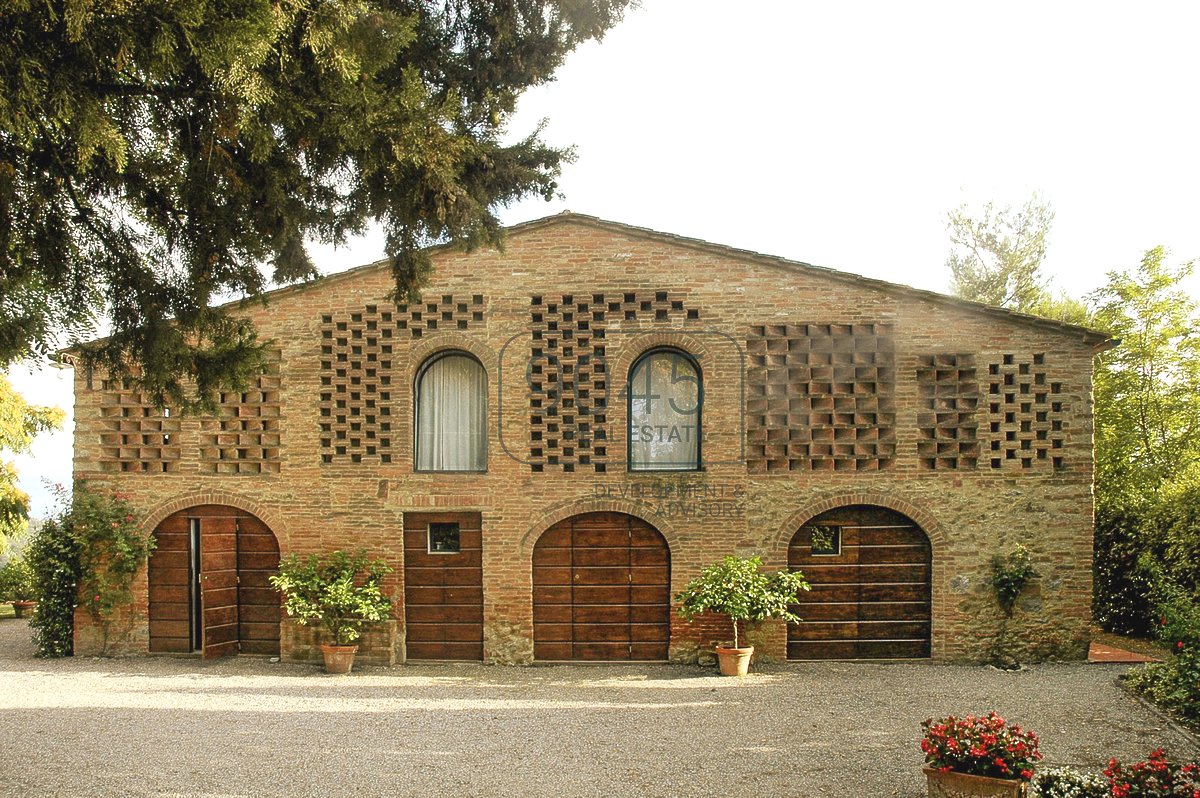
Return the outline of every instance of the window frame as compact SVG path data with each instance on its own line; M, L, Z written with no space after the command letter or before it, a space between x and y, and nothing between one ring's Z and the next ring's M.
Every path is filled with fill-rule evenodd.
M625 389L626 395L626 422L625 426L626 468L627 472L640 474L653 473L691 473L704 471L703 460L703 427L705 395L703 372L697 357L691 353L677 346L664 345L650 348L640 353L630 366L627 376ZM676 355L687 361L694 370L697 384L696 440L696 461L693 467L653 468L635 467L633 460L632 432L633 424L633 402L634 398L633 383L634 375L643 361L655 355L666 353Z
M426 553L430 555L440 556L461 554L461 523L457 521L429 521L426 526L426 543L427 541ZM437 550L433 548L433 531L435 526L442 527L453 527L457 543L457 548L453 550Z
M827 524L810 524L805 527L809 530L810 556L815 557L838 557L842 555L843 551L843 533L841 525ZM831 531L833 535L833 545L831 550L825 550L817 551L812 543L813 537L819 529L825 529Z
M476 355L466 350L453 348L437 351L425 358L418 369L412 384L412 423L411 427L412 439L412 464L414 473L441 474L484 474L488 472L488 466L491 452L489 422L490 399L488 395L490 388L487 369ZM484 448L483 467L479 469L429 469L419 467L420 445L420 394L422 382L428 371L434 364L443 359L456 356L466 357L475 362L484 373Z

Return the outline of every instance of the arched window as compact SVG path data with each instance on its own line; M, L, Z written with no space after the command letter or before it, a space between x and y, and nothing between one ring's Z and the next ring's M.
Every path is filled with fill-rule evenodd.
M701 415L703 399L701 376L697 363L690 355L674 349L651 350L638 359L631 369L629 383L629 416L628 445L630 470L698 470L700 465Z
M418 374L416 385L416 469L420 471L486 471L487 449L487 378L483 366L473 357L460 351L437 355L426 362Z

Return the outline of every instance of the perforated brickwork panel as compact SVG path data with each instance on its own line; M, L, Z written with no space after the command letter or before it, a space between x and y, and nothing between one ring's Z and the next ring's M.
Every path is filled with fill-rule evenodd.
M1045 353L1029 355L1002 354L1000 362L989 362L987 380L987 465L994 469L1028 469L1036 467L1063 468L1068 406L1063 383L1050 380Z
M391 463L393 458L394 391L412 388L393 381L402 379L393 372L397 349L407 341L431 334L438 330L468 330L481 327L486 323L486 302L482 294L468 296L446 295L425 298L420 304L393 306L366 305L361 312L322 315L321 334L321 391L319 399L321 455L323 463Z
M100 432L100 447L98 460L101 470L108 472L122 472L167 473L176 471L182 454L179 443L180 419L169 408L158 409L128 380L113 378L101 381Z
M918 456L922 468L930 470L976 469L980 450L978 431L979 385L974 355L967 354L932 354L920 356L916 374L918 389Z
M245 391L220 393L217 415L202 418L200 436L200 468L202 472L225 474L245 474L278 473L280 469L280 432L281 414L280 391L280 351L269 354L265 369Z
M892 467L895 459L895 364L893 330L889 324L799 324L754 325L748 338L747 469L753 473L802 470L869 471Z
M609 437L610 382L606 356L608 324L614 321L632 322L652 330L655 323L699 320L699 309L685 307L683 295L665 290L579 295L533 296L531 300L530 419L530 467L534 473L556 468L569 473L581 466L601 473L607 470Z

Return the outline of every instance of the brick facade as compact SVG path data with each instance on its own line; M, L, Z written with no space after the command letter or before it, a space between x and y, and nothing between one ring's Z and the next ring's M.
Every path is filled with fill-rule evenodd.
M1026 657L1081 657L1086 650L1092 583L1092 356L1106 340L1098 334L863 278L566 213L511 229L504 250L435 251L435 273L420 304L398 307L384 300L392 285L387 264L371 265L271 294L269 306L244 309L274 352L271 369L245 393L224 395L216 418L182 417L152 409L127 387L76 371L75 476L129 493L149 529L174 512L202 504L223 504L252 513L273 530L284 554L364 547L391 563L396 626L371 632L372 661L404 661L404 514L471 513L481 516L484 659L494 662L529 662L533 655L531 560L535 541L551 524L584 512L627 512L651 524L668 541L672 593L720 555L758 553L772 567L786 567L789 541L804 522L829 509L857 503L889 508L919 524L932 544L932 656L940 660L981 660L1004 625L984 586L991 557L1025 542L1041 574L1006 627ZM634 474L627 469L625 378L639 355L659 345L679 348L698 360L704 380L702 471ZM488 373L487 473L420 473L413 468L413 376L429 356L452 348L473 354ZM138 599L109 631L109 651L147 650L145 576L134 585ZM693 659L724 633L719 625L672 621L671 657ZM751 632L764 656L784 657L785 628L770 624ZM284 621L283 656L309 658L312 636ZM96 635L85 616L76 639L82 654L93 649Z

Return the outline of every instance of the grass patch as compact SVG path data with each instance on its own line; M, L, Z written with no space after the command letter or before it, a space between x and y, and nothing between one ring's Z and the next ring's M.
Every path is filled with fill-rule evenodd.
M7 603L0 603L0 619L15 618L15 612L11 604Z

